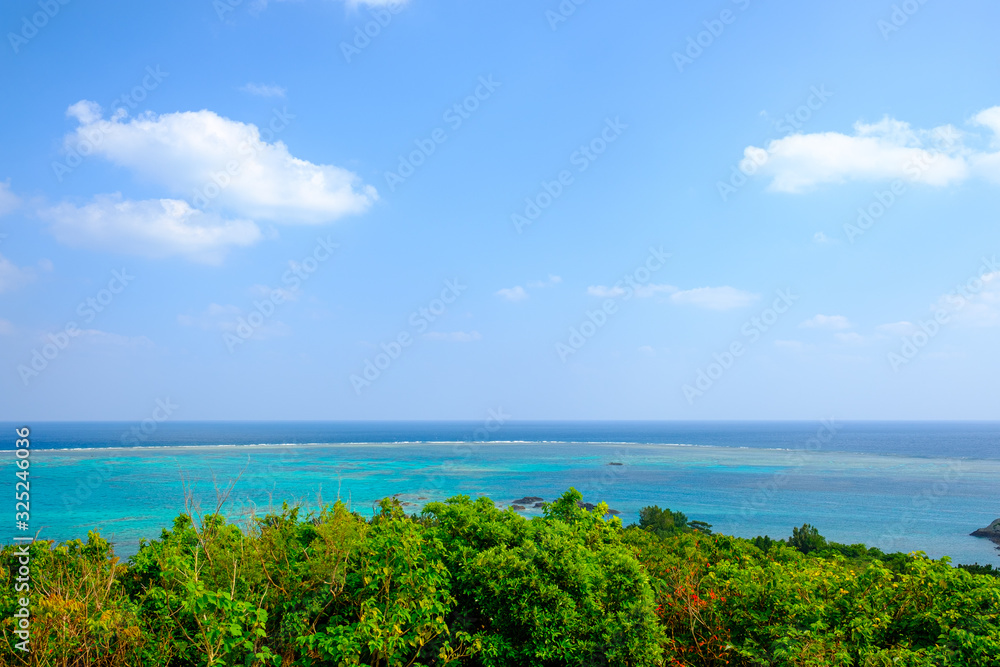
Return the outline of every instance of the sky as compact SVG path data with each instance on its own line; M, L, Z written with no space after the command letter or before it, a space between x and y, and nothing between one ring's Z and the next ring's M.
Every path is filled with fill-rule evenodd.
M1000 319L1000 80L999 5L984 1L835 2L518 0L183 0L124 3L9 0L0 11L0 420L142 420L168 401L175 420L486 419L492 409L514 419L997 419Z

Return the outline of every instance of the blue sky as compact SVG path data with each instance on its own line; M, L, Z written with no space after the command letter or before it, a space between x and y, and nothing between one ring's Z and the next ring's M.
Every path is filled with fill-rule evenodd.
M996 217L1000 180L1000 109L995 32L1000 8L989 2L717 2L686 6L657 2L385 2L210 0L96 5L75 0L14 1L0 9L0 129L0 367L3 391L0 420L143 419L168 397L178 419L482 419L499 407L513 419L995 419L1000 319L1000 234Z

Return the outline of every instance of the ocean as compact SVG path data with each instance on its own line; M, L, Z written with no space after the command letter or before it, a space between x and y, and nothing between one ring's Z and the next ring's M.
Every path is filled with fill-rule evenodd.
M135 554L141 538L152 539L182 511L221 512L239 522L290 502L313 508L339 499L368 516L379 498L397 494L409 512L454 495L487 496L504 508L523 495L551 500L573 486L590 502L606 501L627 524L637 521L639 508L656 504L712 524L715 531L740 536L788 537L793 527L809 522L830 540L876 546L886 551L922 551L934 558L948 556L956 563L1000 563L996 545L968 534L1000 516L1000 422L511 422L500 412L484 422L80 422L0 423L0 447L12 461L16 426L31 427L31 530L44 539L84 538L93 529L114 542L120 556ZM12 462L8 469L11 489L15 482ZM528 507L526 517L541 512Z

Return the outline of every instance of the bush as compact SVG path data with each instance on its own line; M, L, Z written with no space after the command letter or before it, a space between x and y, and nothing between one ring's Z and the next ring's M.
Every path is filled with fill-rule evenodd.
M572 489L532 520L497 508L487 499L461 496L427 506L420 515L407 516L397 501L384 501L370 520L339 503L310 515L290 506L239 527L214 514L197 521L184 514L123 565L108 542L92 532L86 541L32 543L32 653L14 650L14 547L0 549L1 664L46 667L340 666L345 665L472 667L720 666L761 667L964 667L995 666L1000 650L1000 583L992 566L951 566L948 561L827 542L812 525L796 528L788 542L763 537L747 540L709 533L706 525L654 506L642 510L639 525L624 528L602 503L590 511L580 507L581 495Z
M827 544L826 540L819 533L818 529L808 524L803 524L802 528L793 528L793 532L787 543L792 547L797 549L805 555L824 548Z
M656 665L661 653L661 631L656 617L652 586L633 553L622 545L620 520L603 521L608 508L602 504L590 512L577 506L582 496L573 489L545 509L545 517L527 521L512 511L500 512L486 499L455 498L444 504L431 504L424 510L447 549L449 568L457 573L454 591L459 602L455 615L469 630L475 630L482 645L476 662L485 666L586 665L609 664Z
M682 532L688 527L688 519L683 512L673 512L668 509L662 510L657 506L644 507L640 512L640 518L639 527L658 536L663 537Z

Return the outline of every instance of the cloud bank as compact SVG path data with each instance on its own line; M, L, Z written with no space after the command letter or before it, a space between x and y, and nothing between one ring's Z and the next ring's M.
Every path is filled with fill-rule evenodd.
M355 9L359 7L372 7L376 8L385 7L397 7L401 8L407 4L409 0L340 0L350 8ZM258 12L263 11L272 2L280 2L297 1L295 0L255 0L251 6L253 12Z
M669 284L646 284L628 288L617 286L611 287L600 285L587 287L587 294L600 298L616 298L626 295L630 288L636 298L649 298L660 294L667 295L668 300L675 305L688 305L704 309L721 311L739 308L752 304L759 299L759 295L728 286L714 287L706 287L683 290Z
M276 136L294 120L294 115L278 110L264 127L225 118L208 110L157 115L149 113L130 120L123 111L106 120L98 104L85 100L72 105L66 113L80 124L65 140L66 149L98 156L137 175L140 179L163 188L167 197L135 201L118 194L98 194L87 204L66 202L39 210L40 217L50 222L56 238L67 244L152 257L182 256L200 262L219 263L229 248L252 245L263 237L256 223L319 225L368 210L378 197L377 192L348 169L297 159ZM0 187L0 208L6 190Z
M845 316L837 315L830 316L818 314L813 317L801 323L799 327L806 328L840 330L848 329L852 326L849 321Z
M522 285L515 285L514 287L498 289L495 293L496 295L507 301L516 302L529 298L529 292ZM527 281L527 287L531 290L543 289L560 285L563 279L559 276L550 274L546 280Z
M722 311L740 308L753 304L759 299L759 295L727 286L720 287L707 287L675 292L670 296L670 300L676 304L691 305L705 309Z
M0 293L13 291L27 284L34 280L35 276L34 272L29 268L18 267L4 256L0 254Z
M7 215L19 207L21 203L20 198L15 195L11 190L10 185L10 180L4 182L0 182L0 216Z
M277 111L263 130L252 124L231 120L206 110L155 115L149 114L130 120L117 116L105 121L98 104L82 101L70 107L68 113L80 122L79 128L66 138L67 148L89 141L95 154L125 168L202 208L224 211L240 216L286 224L325 224L347 215L364 213L378 197L375 188L362 184L359 176L345 169L330 165L319 165L293 157L284 143L273 137L295 119L285 111Z
M978 148L973 145L978 136L961 131L949 124L927 130L914 128L908 123L887 117L874 124L856 123L852 134L829 132L792 135L771 141L766 147L747 146L740 164L741 171L771 179L767 187L772 191L800 193L825 184L838 184L854 181L873 181L901 179L907 182L939 187L960 183L974 177L1000 184L1000 105L981 111L969 121L969 125L988 131L986 145Z
M250 82L240 88L241 91L260 97L285 97L287 91L282 87L275 85L259 84Z
M248 220L226 220L218 215L197 210L184 201L173 199L160 199L137 201L124 199L119 193L108 195L97 195L90 203L80 206L68 202L40 210L39 216L48 221L57 240L68 245L159 258L180 255L204 263L217 264L224 258L226 250L233 246L248 246L261 239L262 235L256 224Z

